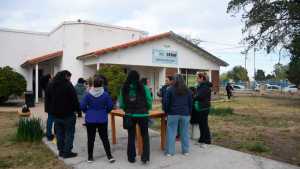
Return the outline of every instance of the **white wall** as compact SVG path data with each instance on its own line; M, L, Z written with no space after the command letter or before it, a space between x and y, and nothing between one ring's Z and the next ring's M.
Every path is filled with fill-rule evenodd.
M156 41L150 42L145 44L132 47L103 55L96 58L96 57L85 60L84 63L85 65L96 64L96 62L111 64L116 64L133 65L142 66L165 67L177 68L178 66L181 68L195 69L212 70L219 70L220 66L202 56L200 56L196 53L185 47L167 38ZM171 65L152 63L152 49L161 49L172 50L177 51L178 57L178 65Z
M15 70L23 75L27 81L27 90L31 90L32 88L32 69L24 69L20 67L21 64L31 57L35 56L39 56L46 53L45 52L45 51L47 47L47 43L48 39L47 35L28 33L17 32L11 31L6 31L0 30L0 52L1 50L0 59L0 67L6 66L10 66L11 67Z
M83 54L97 50L121 44L122 43L138 39L145 36L146 35L141 32L137 31L129 30L114 28L103 27L99 26L86 24L84 27L83 35L84 37L83 41L84 45L84 53L81 54Z

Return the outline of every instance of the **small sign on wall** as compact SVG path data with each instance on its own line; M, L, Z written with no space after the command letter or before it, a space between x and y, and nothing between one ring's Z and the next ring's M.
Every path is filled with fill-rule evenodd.
M152 62L155 64L162 64L177 65L178 63L178 56L177 51L170 50L154 49L152 51Z

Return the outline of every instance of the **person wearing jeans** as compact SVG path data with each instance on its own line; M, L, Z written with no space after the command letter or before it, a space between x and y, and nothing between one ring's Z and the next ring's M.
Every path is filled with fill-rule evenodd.
M52 134L52 130L54 122L54 118L52 114L48 113L48 116L46 126L46 136L48 140L48 141L52 141L54 137L53 132Z
M88 162L92 162L94 160L93 155L94 143L97 129L102 142L108 159L110 163L116 162L111 153L110 145L108 137L108 113L112 110L113 106L112 100L110 96L104 89L103 84L104 84L103 79L99 77L95 77L93 82L93 86L83 98L80 103L80 107L85 114L85 121L87 130L88 144Z
M187 87L181 75L175 75L174 79L176 83L168 89L166 94L165 103L165 112L167 115L167 141L166 148L165 152L167 156L171 156L175 155L176 150L175 149L175 143L178 125L180 126L180 132L181 148L182 154L187 155L189 154L189 126L190 114L192 111L192 96L190 91Z
M76 118L75 112L80 113L80 108L76 93L74 87L70 81L71 75L70 71L64 70L57 73L54 78L47 87L45 95L45 111L49 115L54 117L54 126L56 134L57 140L57 147L59 151L59 156L65 158L69 158L76 157L77 153L72 152L74 137Z
M74 113L72 116L63 118L55 118L55 129L57 137L57 147L60 153L60 156L64 156L63 152L71 152L72 148L73 150L73 145L75 129L76 120L76 116Z

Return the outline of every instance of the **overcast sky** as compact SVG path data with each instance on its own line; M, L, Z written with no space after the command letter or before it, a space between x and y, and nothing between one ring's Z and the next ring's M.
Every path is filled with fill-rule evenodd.
M78 19L104 23L116 25L133 27L147 31L150 35L172 30L176 33L183 35L188 35L192 37L201 39L203 41L200 46L215 55L229 63L231 65L221 69L221 72L226 71L237 65L244 65L245 60L245 56L240 53L243 48L239 43L243 36L241 32L243 24L239 17L232 17L226 13L227 4L229 0L133 0L1 0L0 5L0 27L36 31L48 32L60 23L64 21L74 21ZM278 62L279 55L275 53L267 55L262 51L256 53L256 68L265 70L269 74L273 69L273 65ZM253 52L249 52L247 62L247 68L251 78L254 71ZM288 57L281 57L281 63L285 64L289 61Z

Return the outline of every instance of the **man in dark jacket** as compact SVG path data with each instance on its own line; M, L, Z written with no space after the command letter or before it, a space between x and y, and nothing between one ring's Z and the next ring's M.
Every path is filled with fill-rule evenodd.
M74 138L76 118L75 112L80 112L80 108L75 89L70 81L71 75L70 71L64 70L65 71L58 72L51 83L47 86L45 101L45 112L46 112L54 116L56 136L57 136L57 147L59 151L59 156L66 158L76 157L77 153L72 152Z
M208 123L208 116L210 109L211 93L211 89L212 85L207 79L206 75L202 73L197 73L197 80L198 84L195 98L198 102L199 111L198 111L200 115L199 114L199 119L192 119L194 120L192 121L197 121L198 120L199 124L200 133L200 137L198 141L200 143L211 144L211 137L209 128Z
M167 76L166 80L165 85L163 85L157 94L157 96L161 97L162 101L161 99L162 107L162 108L165 112L165 106L164 108L165 104L165 98L167 90L168 86L169 87L174 83L173 78L172 76Z
M232 96L232 91L234 90L230 83L227 83L226 88L226 90L228 99L229 101Z

